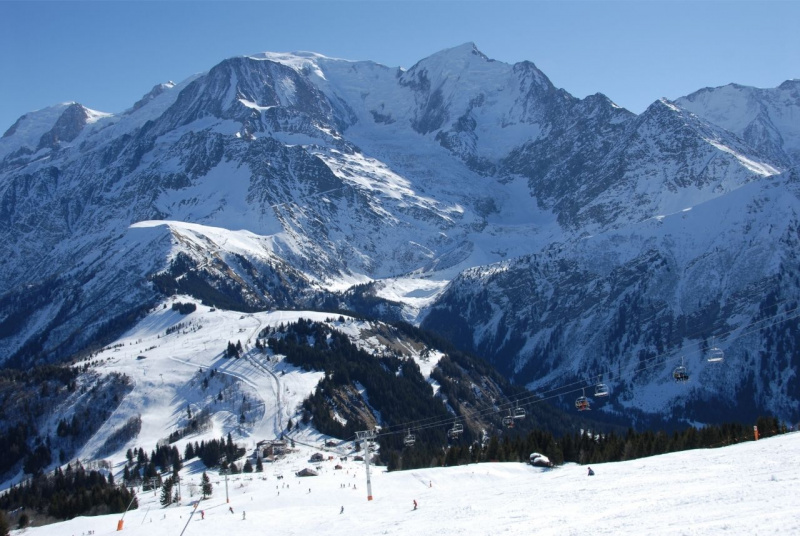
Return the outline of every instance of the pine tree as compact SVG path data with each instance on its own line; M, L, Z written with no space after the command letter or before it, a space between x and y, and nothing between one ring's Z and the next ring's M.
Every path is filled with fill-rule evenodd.
M0 536L9 536L9 524L4 512L0 509Z
M161 495L160 502L162 506L167 506L173 503L173 496L172 492L174 484L174 480L172 477L168 477L163 483L161 491Z
M205 498L212 495L213 489L210 479L205 471L204 471L201 478L202 486L202 492L203 498Z
M195 457L196 456L193 444L189 441L186 445L185 449L184 458L185 460L189 460Z

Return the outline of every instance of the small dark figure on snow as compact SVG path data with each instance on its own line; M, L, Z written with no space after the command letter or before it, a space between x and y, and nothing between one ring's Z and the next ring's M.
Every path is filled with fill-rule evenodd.
M201 520L204 519L205 515L203 510L201 510Z
M413 500L413 510L416 510L418 506L417 501L415 500Z
M233 506L229 506L229 510L232 515L234 512L233 508L231 507Z
M341 505L340 514L342 514L344 510L344 509L343 505L342 507Z
M588 476L594 476L595 474L595 473L589 466L588 471Z

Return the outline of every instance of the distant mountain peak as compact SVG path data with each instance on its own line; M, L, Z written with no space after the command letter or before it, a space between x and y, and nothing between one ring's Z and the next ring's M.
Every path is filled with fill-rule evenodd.
M462 44L443 51L451 55L463 55L467 54L471 55L476 56L487 61L493 61L488 58L485 54L478 49L477 45L473 42L467 42Z
M444 69L450 72L454 72L464 70L488 62L495 62L481 52L474 43L470 42L457 46L439 51L418 62L408 70L410 71L423 69L434 70L440 70Z
M127 113L131 113L141 108L165 92L174 88L176 84L172 81L168 81L168 82L157 84L146 94L138 101L133 106Z
M800 89L800 79L788 79L778 86L779 89L785 90Z

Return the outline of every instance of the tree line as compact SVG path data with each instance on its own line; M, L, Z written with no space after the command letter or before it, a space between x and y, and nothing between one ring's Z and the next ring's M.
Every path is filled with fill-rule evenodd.
M99 515L124 512L130 503L132 510L138 506L133 492L124 487L117 487L110 472L107 476L96 470L86 470L79 462L74 465L68 464L63 471L60 467L48 474L41 473L11 488L0 497L0 510L10 511L19 508L23 508L61 520L65 520L84 515Z
M536 452L544 454L556 465L567 463L592 464L623 461L687 450L703 448L716 448L747 441L755 440L753 426L739 423L726 423L701 427L690 426L680 431L667 432L650 430L638 432L630 428L624 435L613 432L601 433L585 430L557 437L547 431L535 430L524 436L492 436L484 447L474 443L457 443L440 452L432 451L431 466L438 465L448 466L492 461L507 462L526 462L530 454ZM789 429L775 417L760 417L756 422L760 438L786 433ZM396 458L389 458L389 469L400 461Z

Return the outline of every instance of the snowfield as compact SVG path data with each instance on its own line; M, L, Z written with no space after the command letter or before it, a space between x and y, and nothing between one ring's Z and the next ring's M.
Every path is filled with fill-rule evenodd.
M163 508L151 492L140 494L140 509L126 513L121 534L155 536L184 534L194 536L281 534L285 535L425 535L636 534L800 534L800 506L793 493L800 484L800 432L717 449L689 451L624 462L594 465L596 475L588 478L586 467L571 464L551 470L534 468L520 463L493 463L388 473L381 467L371 467L373 501L367 501L364 463L335 460L320 462L320 476L300 478L293 473L311 465L307 460L317 450L299 445L296 452L271 465L266 463L264 472L230 477L228 488L231 503L226 503L224 480L212 473L213 496L200 502L193 516L201 470L196 464L184 469L184 504ZM33 536L92 535L115 535L120 514L110 516L84 517L53 525L11 532ZM413 512L413 500L420 506Z
M352 442L322 450L326 438L310 427L294 427L291 433L296 449L270 463L264 462L264 472L229 476L227 503L224 477L209 469L214 488L212 496L200 501L200 478L205 468L197 458L186 463L181 473L182 504L162 508L159 493L138 491L139 508L122 515L83 517L56 524L11 531L13 535L40 536L114 535L122 517L123 534L149 536L217 536L221 534L341 535L366 534L424 535L637 534L800 534L800 504L792 494L800 484L800 432L721 448L681 452L624 462L592 465L597 475L588 478L586 467L572 464L553 469L534 468L523 463L494 463L393 472L371 466L372 501L368 501L365 464L353 460ZM355 338L370 329L371 323L328 314L303 311L277 311L249 314L211 309L198 303L196 311L184 316L171 309L171 301L158 307L123 337L91 358L100 372L124 372L135 385L106 424L77 456L82 460L96 459L104 440L132 416L142 415L141 434L106 457L120 483L126 449L136 447L154 450L156 443L186 424L187 406L196 412L206 406L213 412L210 428L174 443L183 454L185 444L230 435L253 457L257 441L277 438L291 419L298 423L297 407L314 388L323 373L302 371L284 362L282 357L253 351L259 330L305 317L324 322ZM227 341L241 342L246 354L240 359L221 357ZM415 356L426 377L441 356ZM318 470L319 476L300 478L294 474L307 467ZM377 340L364 337L361 348L380 350ZM245 422L240 421L242 399L249 401ZM212 368L217 371L206 389L200 387ZM309 461L315 452L324 454L323 462Z

